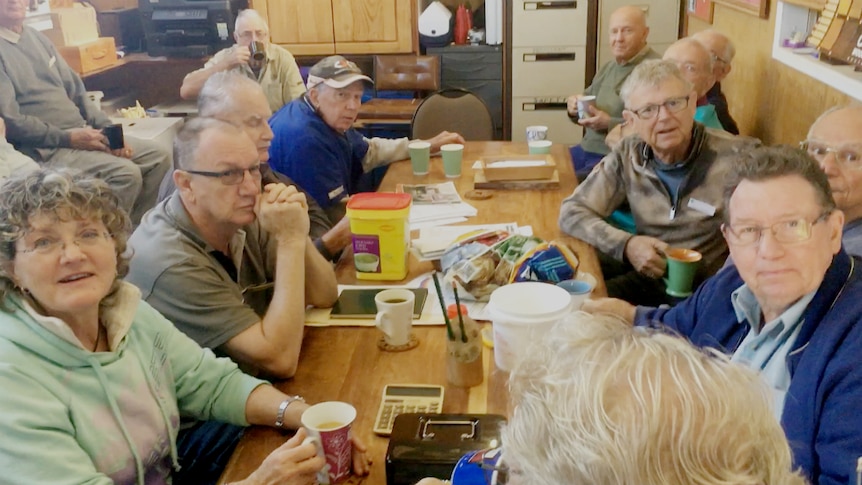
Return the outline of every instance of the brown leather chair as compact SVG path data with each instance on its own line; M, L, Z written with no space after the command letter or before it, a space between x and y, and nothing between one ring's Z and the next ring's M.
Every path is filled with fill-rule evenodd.
M360 109L358 120L381 120L394 121L399 120L404 123L409 123L416 109L424 96L440 89L440 61L438 56L392 55L380 55L375 57L374 77L376 90L413 91L413 99L403 99L374 98L364 103Z

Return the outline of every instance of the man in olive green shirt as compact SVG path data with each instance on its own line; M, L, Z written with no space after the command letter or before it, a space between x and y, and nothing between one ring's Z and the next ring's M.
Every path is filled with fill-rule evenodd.
M246 9L239 12L236 20L234 35L237 44L218 52L201 68L186 75L180 89L181 98L190 100L196 99L206 80L215 73L229 70L238 72L259 83L263 89L272 112L276 112L283 106L294 99L301 97L307 91L294 56L284 48L270 43L268 26L256 10ZM254 41L262 43L266 54L264 60L256 60L251 57L250 45Z
M592 83L582 94L570 96L567 101L568 113L572 120L585 128L585 133L581 143L571 148L572 160L579 180L583 180L597 163L610 151L604 140L609 130L622 123L622 112L624 105L619 94L623 82L640 62L647 59L658 59L662 57L647 45L649 30L643 10L635 6L624 6L613 12L609 20L610 41L614 59L603 66L596 75ZM596 96L596 105L590 108L590 116L578 119L577 100L586 95Z

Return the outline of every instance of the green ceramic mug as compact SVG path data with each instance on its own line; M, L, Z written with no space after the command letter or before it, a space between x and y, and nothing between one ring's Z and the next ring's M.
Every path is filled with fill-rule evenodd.
M682 248L667 248L664 252L666 257L667 265L667 276L664 280L666 287L666 293L674 297L686 297L692 294L694 277L702 259L702 254L694 250Z

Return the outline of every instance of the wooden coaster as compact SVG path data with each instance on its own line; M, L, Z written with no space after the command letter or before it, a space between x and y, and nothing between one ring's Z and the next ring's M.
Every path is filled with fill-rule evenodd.
M489 199L494 196L490 191L486 190L470 190L465 193L464 197L470 200L485 200Z
M417 347L419 345L419 341L415 335L416 334L411 333L408 341L405 345L396 346L386 343L385 337L381 336L377 343L378 348L384 351L393 352L398 352L410 350Z

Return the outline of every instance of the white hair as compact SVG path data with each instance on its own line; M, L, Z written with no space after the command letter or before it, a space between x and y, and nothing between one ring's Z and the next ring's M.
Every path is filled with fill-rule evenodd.
M220 71L209 77L199 92L197 103L199 117L220 117L241 109L236 104L236 93L247 91L257 91L264 96L263 89L258 83L244 75L233 71Z
M691 83L685 79L675 63L667 60L651 59L640 63L625 80L620 92L620 96L623 100L627 108L630 108L628 101L633 91L642 87L657 87L666 81L672 79L678 79L685 87L686 91L690 91L694 88Z
M235 20L235 30L239 30L239 25L241 21L247 18L252 19L257 19L266 26L266 22L259 12L253 9L244 9L239 11ZM268 25L267 28L268 31Z
M546 334L545 339L531 346L527 356L511 372L509 384L513 412L509 424L504 427L502 443L506 462L523 485L568 484L613 485L804 485L804 479L792 470L791 452L783 432L770 407L770 391L753 371L738 365L716 351L697 349L681 338L651 329L634 328L614 317L577 312Z

